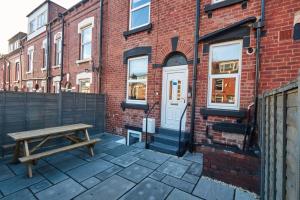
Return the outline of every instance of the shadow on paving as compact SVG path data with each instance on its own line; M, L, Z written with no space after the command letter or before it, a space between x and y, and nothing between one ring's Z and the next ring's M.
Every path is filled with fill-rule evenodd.
M94 150L96 156L90 157L85 148L79 149L64 153L59 154L40 160L37 165L33 168L34 174L32 179L26 177L26 166L21 164L15 165L9 164L11 158L8 157L0 160L0 199L27 200L35 199L48 200L67 200L71 199L86 200L115 200L120 199L127 200L161 200L165 199L170 200L196 200L200 199L249 200L255 200L256 196L241 189L202 176L203 162L203 155L198 153L194 154L188 153L182 158L156 152L149 150L145 150L142 142L129 147L118 142L122 137L105 133L95 136L100 138L101 142L97 143Z

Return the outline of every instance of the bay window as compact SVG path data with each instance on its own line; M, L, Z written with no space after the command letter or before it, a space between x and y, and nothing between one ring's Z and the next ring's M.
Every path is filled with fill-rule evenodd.
M208 101L208 108L233 109L239 109L240 82L241 67L242 59L242 41L234 41L232 42L223 43L211 45L210 49L209 68L209 73L208 78L209 82Z
M131 30L137 28L147 25L150 23L150 0L130 0L130 25L129 29Z
M81 30L81 57L80 59L82 60L91 58L92 36L92 28L93 27L89 26L84 28Z
M127 103L147 104L146 103L147 87L147 83L148 63L148 58L149 57L145 56L144 57L140 57L134 58L128 60L128 68L127 87Z

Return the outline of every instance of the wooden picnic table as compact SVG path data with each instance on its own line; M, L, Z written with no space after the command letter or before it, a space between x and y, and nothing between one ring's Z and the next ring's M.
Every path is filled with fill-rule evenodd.
M17 163L19 161L27 164L28 171L28 175L31 179L32 175L32 165L35 164L38 159L56 154L62 152L69 151L78 148L86 146L89 150L90 155L94 156L93 148L96 143L100 141L100 139L93 139L91 140L87 129L92 127L91 125L83 124L72 124L74 125L69 125L43 129L28 131L7 134L16 142L15 152L13 158L13 163ZM41 148L48 140L57 138L64 138L71 142L71 144L58 148L36 153L35 152ZM34 142L40 142L36 145L30 149L28 144ZM75 133L83 133L84 135L83 139L75 135ZM23 144L24 157L20 157L20 151Z

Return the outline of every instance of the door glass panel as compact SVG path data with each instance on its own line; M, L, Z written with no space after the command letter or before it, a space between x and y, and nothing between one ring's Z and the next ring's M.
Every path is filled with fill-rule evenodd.
M235 87L236 78L221 78L223 79L218 78L216 79L212 79L212 93L211 100L212 98L212 103L223 103L234 104L236 100L235 95L236 88Z
M178 80L177 93L177 100L181 100L181 98L182 94L181 96L182 90L182 81L180 80Z

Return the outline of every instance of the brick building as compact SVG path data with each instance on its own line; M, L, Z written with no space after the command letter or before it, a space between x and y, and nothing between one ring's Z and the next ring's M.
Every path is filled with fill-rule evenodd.
M143 120L150 111L149 119L155 119L156 134L149 145L151 149L174 154L178 153L179 144L187 149L192 146L194 150L203 152L205 157L205 174L228 182L246 187L254 191L258 191L259 171L259 158L245 153L244 149L255 151L259 135L254 132L257 95L295 79L300 67L300 2L296 0L201 0L160 1L152 0L84 0L67 10L49 1L47 1L29 14L29 30L33 27L30 18L37 15L48 4L48 20L38 33L29 33L20 51L24 60L21 76L22 88L31 91L59 92L59 86L63 91L82 92L104 92L107 98L106 123L107 131L127 136L128 141L139 141L143 137ZM181 116L183 139L178 143L178 138ZM7 73L7 68L2 58L3 69L0 74ZM101 3L103 3L103 24L101 20Z

